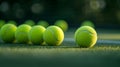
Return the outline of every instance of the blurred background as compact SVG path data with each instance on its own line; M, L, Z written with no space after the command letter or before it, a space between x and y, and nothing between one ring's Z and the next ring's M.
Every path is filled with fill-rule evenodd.
M48 21L50 25L54 24L55 21L59 19L63 19L67 21L69 25L70 28L78 27L83 21L88 20L92 21L95 25L96 28L103 28L114 29L112 28L119 29L120 27L120 0L0 0L0 19L2 19L6 21L10 20L14 20L20 24L24 22L26 20L31 19L35 21L36 22L40 20L44 20Z

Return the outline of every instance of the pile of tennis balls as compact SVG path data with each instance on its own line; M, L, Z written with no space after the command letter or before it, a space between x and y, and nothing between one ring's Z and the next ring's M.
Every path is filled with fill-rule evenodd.
M46 44L50 46L57 46L61 45L62 41L63 43L64 37L64 32L67 31L68 27L68 25L66 21L64 20L57 20L54 25L49 26L49 25L46 21L42 20L37 23L37 25L35 25L35 22L31 20L28 20L26 21L22 24L18 26L17 25L15 22L11 21L9 23L5 24L2 23L1 25L0 34L0 38L1 38L3 42L8 43L13 43L26 44L41 45L46 45ZM84 26L80 26L75 32L74 36L76 44L80 47L93 47L95 44L97 40L97 34L94 28L90 26L86 25L82 25ZM5 21L0 21L3 22Z
M55 25L48 26L50 25L47 23L47 21L42 20L37 23L37 25L34 24L36 23L32 20L27 20L22 24L18 26L16 26L18 25L13 22L15 21L10 21L12 20L8 21L10 23L3 24L1 27L0 32L0 36L3 42L6 43L11 43L26 44L41 45L46 45L46 44L50 46L56 46L61 45L62 41L63 43L64 37L64 32L59 26ZM2 20L1 22L3 22Z

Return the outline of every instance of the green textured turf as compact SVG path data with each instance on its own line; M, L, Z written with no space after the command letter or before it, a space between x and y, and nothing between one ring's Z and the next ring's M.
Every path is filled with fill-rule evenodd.
M1 46L0 49L0 63L2 63L1 66L11 66L11 67L15 64L16 66L20 65L19 66L25 65L23 66L30 66L28 67L37 66L35 65L40 66L51 67L55 66L59 67L63 66L62 67L70 66L68 67L77 66L87 67L89 66L104 67L108 66L106 67L120 66L120 46L97 46L93 48L85 48L71 47L61 46L61 47L41 46L15 46L11 47L5 46Z

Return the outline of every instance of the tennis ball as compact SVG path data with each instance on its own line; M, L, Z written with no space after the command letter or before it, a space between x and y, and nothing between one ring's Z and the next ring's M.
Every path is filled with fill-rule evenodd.
M75 38L76 43L81 47L93 47L95 44L97 40L97 33L96 32L92 27L88 26L83 26L79 28L78 27L77 31L76 31L74 36Z
M46 29L42 26L40 25L36 25L38 26L33 26L31 30L30 30L28 35L29 39L32 43L32 44L41 45L42 45L44 41L43 40L43 34Z
M5 23L5 21L4 20L0 20L0 29Z
M89 26L94 28L95 27L94 23L88 20L83 22L82 22L81 26Z
M29 30L30 32L31 26L26 24L23 24L19 26L18 27L15 33L15 37L17 42L20 43L29 43L28 34Z
M46 29L49 25L48 22L43 20L40 21L39 20L37 24L40 25L44 26Z
M57 20L54 25L59 26L64 32L67 31L68 27L68 25L66 21L64 20Z
M2 40L7 43L13 43L15 39L15 35L14 37L17 27L13 24L6 24L2 26L0 30L0 35Z
M10 20L6 23L11 24L17 25L17 24L14 20Z
M43 35L43 38L45 42L46 43L51 46L59 46L62 42L64 38L64 34L62 30L62 29L57 26L49 26L45 31Z
M23 23L30 25L30 26L34 26L35 24L36 23L32 20L27 20Z

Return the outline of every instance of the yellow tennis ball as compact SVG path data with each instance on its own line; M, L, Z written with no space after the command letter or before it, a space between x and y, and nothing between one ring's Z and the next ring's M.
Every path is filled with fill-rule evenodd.
M17 25L16 21L12 20L10 20L6 23L11 24Z
M35 24L36 23L32 20L27 20L23 23L25 24L29 24L27 25L34 26Z
M68 27L68 25L66 21L64 20L57 20L54 25L59 26L64 32L67 31Z
M17 27L13 24L6 24L2 26L0 30L0 35L2 40L7 43L13 43L15 39L15 35L14 37Z
M89 26L94 28L95 27L94 23L88 20L83 22L82 22L81 26Z
M76 43L81 47L93 47L95 44L97 40L97 33L96 32L92 27L88 26L83 26L79 28L78 27L77 31L76 31L74 36L75 38Z
M29 40L33 43L31 44L42 45L44 41L43 38L43 34L46 29L42 26L40 25L36 25L38 26L33 26L31 30L30 29L28 36L29 36Z
M37 24L45 27L46 29L49 25L48 22L43 20L40 21L39 20Z
M64 34L62 30L62 29L57 26L49 26L45 31L43 35L43 38L45 42L46 43L51 46L59 46L62 42L64 38Z
M31 26L26 24L23 24L19 26L18 27L15 33L15 37L17 42L20 43L28 43L29 42L28 35L29 30L30 32Z

